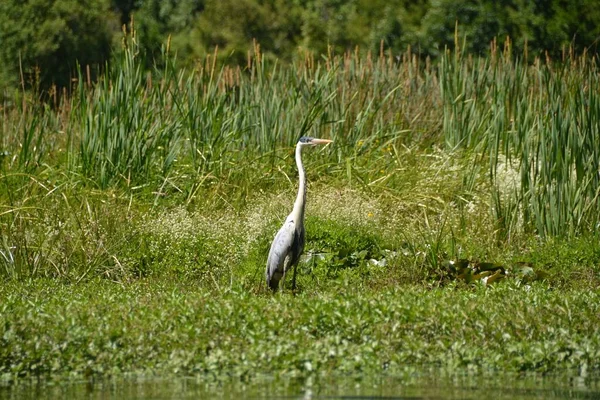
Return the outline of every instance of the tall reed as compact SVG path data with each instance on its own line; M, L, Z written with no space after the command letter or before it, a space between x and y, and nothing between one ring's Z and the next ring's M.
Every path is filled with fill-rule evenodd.
M473 59L458 52L444 55L440 63L441 94L444 101L444 135L449 146L474 150L488 155L492 199L497 220L508 237L514 229L532 230L543 236L572 235L595 229L600 217L599 187L600 82L597 59L583 55L578 57L572 54L559 62L537 60L531 65L524 65L519 56L513 56L509 41L502 52L493 47L490 59Z
M339 55L329 54L317 60L310 54L287 66L265 59L256 43L245 67L219 66L217 51L190 71L178 68L176 58L165 46L166 64L146 72L137 56L138 48L136 35L127 35L122 50L96 84L79 75L72 94L65 94L59 105L51 108L33 100L31 106L4 108L2 151L6 173L21 171L35 172L45 164L100 188L150 186L158 194L167 183L191 199L211 184L221 197L242 198L257 187L267 187L294 173L292 146L301 134L328 137L336 142L314 161L312 171L327 168L331 177L368 190L392 191L407 185L395 172L404 163L400 148L440 146L473 154L473 172L486 165L490 199L501 237L510 238L515 232L534 232L544 236L570 235L593 230L600 221L598 136L600 114L598 66L597 59L568 53L563 61L537 60L530 66L512 53L509 41L503 50L494 46L488 58L474 58L458 50L444 53L435 67L408 51L399 57L387 53L361 55L358 51ZM476 178L465 177L471 188Z
M170 91L172 86L177 84L177 77L170 62L163 72L164 80L158 85L153 85L137 59L138 48L136 38L132 36L126 43L126 47L118 59L116 67L110 68L106 75L92 88L88 90L84 88L86 84L80 75L78 81L78 101L76 105L79 118L75 123L79 125L79 148L80 166L84 175L92 177L97 184L103 188L120 181L130 184L150 179L150 172L156 170L165 173L169 170L177 152L181 137L181 123L172 107Z

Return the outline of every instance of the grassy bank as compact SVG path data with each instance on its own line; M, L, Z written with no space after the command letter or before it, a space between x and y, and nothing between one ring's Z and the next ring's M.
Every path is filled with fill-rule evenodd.
M97 376L128 373L171 374L248 378L265 373L304 377L336 371L355 375L399 371L409 365L483 371L549 371L572 368L583 374L598 367L597 298L600 285L600 249L596 231L600 216L598 161L600 87L597 60L568 54L560 63L544 59L527 66L509 51L493 50L486 60L448 52L435 67L408 53L404 57L340 55L283 66L265 62L257 45L244 68L215 70L211 57L193 71L177 70L175 57L150 73L142 71L134 38L129 37L122 57L96 85L80 75L73 91L43 103L25 94L2 106L0 160L0 370L5 381L27 376ZM309 182L306 255L299 266L299 293L268 294L264 287L264 266L271 239L292 205L297 185L292 145L303 134L334 139L333 145L303 154Z

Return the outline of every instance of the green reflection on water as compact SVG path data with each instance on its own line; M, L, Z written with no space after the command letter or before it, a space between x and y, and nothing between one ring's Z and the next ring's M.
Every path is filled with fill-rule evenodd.
M438 376L409 375L402 377L385 377L378 379L338 378L296 381L292 380L263 380L259 382L245 383L235 382L207 383L205 378L153 378L119 379L96 382L62 382L24 383L0 386L0 400L53 399L121 399L126 400L149 399L186 399L209 398L234 399L244 398L255 399L457 399L498 399L502 400L533 399L600 399L600 376L577 377L571 376L545 376L533 375L521 377L500 375L445 377Z

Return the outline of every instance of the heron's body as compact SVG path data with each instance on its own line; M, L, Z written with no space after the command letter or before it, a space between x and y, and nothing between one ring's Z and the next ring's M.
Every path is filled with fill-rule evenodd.
M271 289L276 290L280 281L291 268L295 268L303 251L305 236L305 232L302 226L298 230L297 223L290 214L275 237L270 250L267 265L267 283Z
M301 158L302 147L330 143L328 140L302 137L296 145L295 157L299 175L299 183L298 194L292 211L286 219L283 225L276 235L270 249L266 269L266 278L267 284L272 290L276 290L280 282L291 268L295 268L292 283L292 285L295 289L296 266L303 251L305 241L304 214L306 198L306 180Z

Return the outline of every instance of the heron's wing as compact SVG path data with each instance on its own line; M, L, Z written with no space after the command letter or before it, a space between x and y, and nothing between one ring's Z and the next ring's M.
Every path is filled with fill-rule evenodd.
M277 233L271 246L267 262L266 275L267 282L271 288L276 289L279 281L282 277L286 268L296 256L295 255L294 246L298 241L295 224L293 220L287 220L282 227Z

